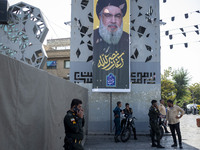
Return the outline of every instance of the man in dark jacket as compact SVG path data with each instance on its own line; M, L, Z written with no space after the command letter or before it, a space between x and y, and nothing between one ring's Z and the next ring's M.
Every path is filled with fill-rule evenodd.
M125 109L123 109L123 110L125 117L132 117L133 112L132 108L129 107L129 103L126 103L125 105ZM137 140L136 134L136 130L135 126L133 126L133 130L132 128L134 135L134 140ZM121 127L125 127L124 126L126 123L126 119L123 119L121 122Z
M83 133L84 119L84 115L82 107L82 101L78 99L73 99L71 103L71 109L69 110L64 118L65 136L64 143L65 143L63 147L66 149L64 150L82 150L84 149L81 143L83 139L84 134Z
M158 109L157 101L156 100L152 100L151 103L152 104L149 110L149 114L148 112L149 117L149 121L151 128L151 133L152 147L163 148L164 148L164 147L160 145L160 136L159 121L160 113ZM157 144L155 144L155 138L154 140L155 134L157 138L156 141L157 139Z

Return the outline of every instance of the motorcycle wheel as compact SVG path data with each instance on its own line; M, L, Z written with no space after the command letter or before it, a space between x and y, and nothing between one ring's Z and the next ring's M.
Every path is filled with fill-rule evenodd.
M129 139L131 135L131 129L130 128L126 128L122 130L121 135L121 141L123 142L127 142Z
M162 126L160 126L160 138L161 140L164 134L164 130Z
M164 130L162 126L160 126L160 135L159 139L161 140L164 134ZM157 143L157 137L155 133L154 139ZM150 132L151 132L151 131L150 130Z

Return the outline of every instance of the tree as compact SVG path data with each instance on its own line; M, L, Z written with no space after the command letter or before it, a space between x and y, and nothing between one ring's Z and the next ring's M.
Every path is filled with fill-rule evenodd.
M187 95L187 86L189 82L190 78L187 76L189 75L188 71L183 69L182 67L181 69L180 69L173 71L172 76L172 77L175 82L175 87L177 90L176 95L176 99L178 99L178 100L182 98L186 95Z
M196 84L191 84L193 85L189 86L189 91L191 92L192 100L194 100L195 103L199 103L200 105L200 83L194 83Z
M161 80L165 80L169 78L170 76L171 78L172 72L172 67L167 67L169 68L164 70L164 73L165 74L161 75Z
M169 79L163 79L165 80L161 80L161 98L166 101L170 99L173 100L176 98L176 93L177 91L173 82L174 81L167 80Z

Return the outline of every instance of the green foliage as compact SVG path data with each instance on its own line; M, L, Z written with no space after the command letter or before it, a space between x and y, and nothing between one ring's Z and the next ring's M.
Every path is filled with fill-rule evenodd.
M167 68L169 69L164 70L164 74L162 75L161 76L161 98L165 100L166 101L169 99L173 100L175 104L180 105L178 106L182 107L190 103L192 103L192 99L190 90L188 90L188 83L190 79L188 78L189 73L185 70L182 68L174 71L173 72L171 67ZM200 95L200 91L198 92L196 92L196 96L198 95L197 93L199 93L199 97ZM199 100L200 100L200 97L195 98ZM200 85L198 86L196 85L195 87L200 87Z
M189 90L191 94L192 98L193 101L194 99L194 102L200 104L200 83L194 83L196 84L191 84L193 85L189 86Z
M186 69L185 71L182 67L181 69L175 70L172 75L172 77L175 82L175 87L177 90L176 95L176 99L178 99L178 100L183 98L187 93L187 88L189 80L190 80L188 76L189 74Z
M175 99L177 90L176 90L175 86L173 82L167 79L163 79L165 80L161 80L161 98L165 100L166 101L170 99L173 100Z
M176 104L181 107L183 107L185 105L186 106L188 104L192 103L192 100L190 91L187 89L186 92L185 96L184 96L180 99L176 99L174 102L174 104Z
M170 67L167 68L169 69L164 70L164 74L162 75L161 76L161 80L165 80L169 78L170 76L171 78L172 72L172 68Z

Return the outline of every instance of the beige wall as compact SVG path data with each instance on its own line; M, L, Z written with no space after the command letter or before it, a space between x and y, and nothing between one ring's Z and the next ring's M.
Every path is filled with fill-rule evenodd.
M46 62L44 67L43 69L50 73L54 75L65 79L69 79L68 77L70 69L71 68L66 69L65 67L64 69L64 61L66 60L70 61L70 50L46 50L48 58L47 61L56 61L57 63L57 68L55 69L47 69Z
M65 68L64 66L64 62L65 60L70 61L70 38L61 38L59 39L51 39L47 40L47 45L44 45L45 51L46 49L47 57L48 55L47 61L56 61L57 65L56 69L47 69L46 62L43 68L45 70L51 74L68 80L69 78L69 76L70 68ZM61 48L62 50L59 49Z

